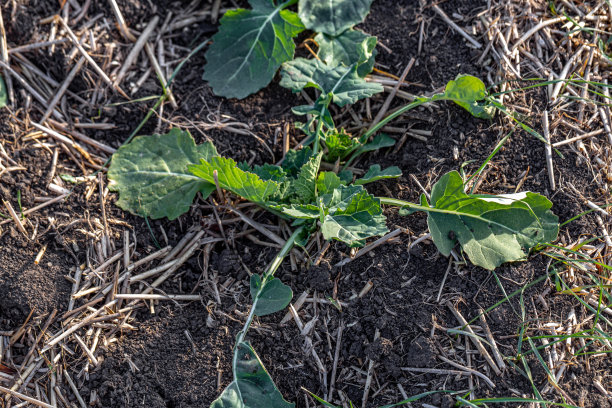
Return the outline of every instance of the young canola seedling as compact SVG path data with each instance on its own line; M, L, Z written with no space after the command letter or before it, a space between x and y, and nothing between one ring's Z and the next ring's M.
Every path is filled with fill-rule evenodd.
M136 137L131 143L120 148L113 157L108 174L112 189L120 192L119 207L145 217L173 219L186 212L198 191L205 198L218 186L293 222L294 232L263 275L253 275L250 284L253 305L234 349L233 366L234 380L213 404L213 408L293 407L281 395L256 353L245 337L254 316L263 316L284 309L292 299L292 290L273 275L294 245L304 246L318 228L326 240L338 240L350 246L363 246L367 238L383 235L388 231L382 205L398 206L402 215L424 210L428 215L427 222L434 242L441 253L448 256L457 243L474 264L491 270L503 263L524 259L533 247L556 240L559 220L550 210L552 203L543 196L529 192L499 196L466 193L464 181L456 170L445 174L433 185L430 201L423 195L417 204L389 197L373 197L363 186L381 179L400 177L401 171L396 167L384 169L375 164L359 179L346 170L337 173L319 170L323 157L352 160L360 154L388 145L378 135L369 143L365 137L356 140L330 126L323 132L325 118L314 114L318 136L312 138L313 147L289 151L281 166L270 164L252 167L218 155L211 141L197 146L188 132L173 128L168 134ZM482 112L478 101L466 94L483 98L484 86L477 78L461 76L449 83L443 94L418 100L421 104L431 100L453 100L472 112ZM327 94L328 99L333 100L333 91Z
M390 115L359 137L353 137L335 126L329 107L332 102L341 107L383 91L382 85L363 79L374 67L376 38L352 28L366 17L372 0L290 0L280 3L270 0L249 0L252 10L238 9L226 13L208 51L204 76L218 96L242 98L266 86L281 66L281 85L295 92L311 87L320 92L314 104L292 108L296 115L307 115L309 121L296 124L307 136L302 150L289 150L281 165L267 164L252 167L218 155L211 141L197 146L188 132L173 128L168 134L137 137L114 154L108 174L111 188L121 194L117 204L124 209L144 217L174 219L188 211L197 192L206 199L218 186L291 222L295 230L262 276L253 275L249 283L253 303L243 328L238 335L232 360L233 380L211 407L216 408L289 408L295 405L284 400L246 336L254 317L267 315L284 309L292 299L292 290L273 275L294 245L304 246L318 229L326 240L336 240L353 247L363 246L368 238L388 233L382 205L398 206L402 215L424 210L433 241L441 253L448 256L457 243L474 264L491 270L503 263L524 259L533 247L557 239L558 219L550 210L552 204L545 197L530 192L501 196L467 194L463 178L455 171L444 174L432 188L430 201L423 195L418 203L370 195L364 186L382 179L396 178L402 175L398 167L383 169L376 163L359 179L345 168L356 158L364 153L395 145L394 139L378 132L384 125L405 112L427 102L452 100L478 118L492 118L494 108L504 110L487 92L485 86L478 78L462 74L448 83L443 93L419 98ZM292 58L296 47L292 39L305 29L316 32L314 39L319 48L315 59ZM343 164L343 170L336 172L319 170L322 162ZM298 13L288 10L297 3Z

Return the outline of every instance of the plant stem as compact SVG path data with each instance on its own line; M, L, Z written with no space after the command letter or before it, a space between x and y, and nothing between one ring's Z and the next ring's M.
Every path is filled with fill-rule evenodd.
M290 251L293 247L297 238L303 230L305 226L301 226L295 230L283 246L265 272L262 277L262 283L253 300L253 304L250 310L249 314L245 323L237 338L232 364L234 376L234 380L236 381L236 367L238 355L237 351L238 345L244 341L247 332L255 315L254 313L260 296L268 282L268 278L272 277L280 266L284 258Z
M377 197L380 201L381 204L394 206L401 207L407 207L414 210L423 211L434 211L435 213L435 208L431 207L426 207L410 202L398 199L383 197Z
M320 139L323 123L323 116L327 107L324 105L321 110L317 124L316 130L315 132L313 150L313 156L316 156L318 152L320 145Z
M389 122L401 115L407 111L419 106L432 100L432 98L419 98L413 102L401 108L395 112L389 115L376 124L373 128L369 129L362 137L361 135L360 142L363 144L367 142L369 138Z

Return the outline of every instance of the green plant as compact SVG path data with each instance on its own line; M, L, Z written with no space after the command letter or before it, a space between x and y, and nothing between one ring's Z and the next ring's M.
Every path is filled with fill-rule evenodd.
M319 46L319 56L329 68L357 66L357 75L362 77L371 72L374 65L376 38L351 28L362 21L369 11L372 0L360 0L356 1L334 0L323 2L312 0L288 0L278 4L273 0L249 0L252 9L237 9L228 11L221 19L219 31L213 38L213 42L206 54L207 63L204 69L203 79L207 80L217 95L228 97L243 98L259 90L270 83L281 64L293 59L295 48L294 38L306 28L317 32L315 39ZM288 9L298 3L298 14Z
M558 219L550 210L552 203L544 197L530 192L500 196L467 194L463 178L455 171L447 173L433 186L429 203L424 195L418 204L392 198L378 198L368 193L363 185L382 179L399 177L402 173L398 167L383 169L375 164L360 178L356 179L350 171L320 171L322 159L344 161L345 166L360 154L393 144L393 140L381 134L374 136L374 132L398 115L398 111L405 111L428 101L453 100L477 117L488 117L490 108L483 82L474 77L460 76L449 82L444 93L422 98L388 116L358 139L334 128L328 108L332 100L341 106L372 94L366 83L356 73L357 66L329 68L319 61L297 59L283 68L283 81L296 90L306 86L316 86L322 93L313 106L296 108L300 112L312 113L312 119L301 127L309 137L309 145L298 151L290 149L281 165L266 164L252 167L218 155L210 141L197 146L188 132L172 129L168 134L137 137L114 154L108 174L111 189L121 192L118 205L131 212L150 218L175 218L186 211L198 190L205 199L217 187L231 192L291 222L296 229L262 277L254 275L250 282L253 305L235 345L233 363L234 380L213 404L213 408L242 407L292 407L282 397L252 347L246 340L246 334L254 316L270 314L283 309L292 299L292 290L273 276L284 258L294 245L304 246L317 228L326 240L338 240L350 246L363 246L368 238L388 232L381 204L400 207L400 213L405 215L418 211L426 211L433 242L445 256L458 244L474 264L491 270L503 263L524 259L532 248L557 239Z

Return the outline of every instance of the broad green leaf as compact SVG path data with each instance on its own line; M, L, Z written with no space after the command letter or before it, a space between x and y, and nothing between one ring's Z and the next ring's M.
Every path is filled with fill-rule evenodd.
M454 171L443 176L433 187L431 197L431 206L435 208L428 212L428 225L434 241L441 253L447 256L458 241L472 263L491 270L505 262L515 261L524 259L528 250L541 243L554 241L558 233L558 217L550 211L552 203L544 197L530 192L503 197L468 195L464 192L463 182L458 172Z
M295 48L292 38L299 34L304 28L297 14L285 9L289 1L276 6L272 0L249 0L252 10L241 9L229 10L220 20L221 25L218 33L213 36L213 42L206 53L207 63L204 70L203 79L209 82L216 95L232 98L243 98L265 87L273 78L276 72L283 62L293 59Z
M394 146L396 142L394 139L385 134L382 133L375 136L372 141L362 146L354 153L354 157L358 156L367 152L375 151L380 149Z
M312 155L312 151L309 146L302 149L296 150L290 149L286 154L282 164L282 168L286 171L289 176L293 177L297 177L300 170L308 161Z
M356 65L359 77L364 77L372 71L375 62L377 37L370 36L359 30L350 29L338 36L332 36L320 33L315 36L315 40L319 46L318 57L322 60L329 66L333 67L342 65L349 66Z
M195 176L189 172L188 166L202 159L209 160L217 154L215 147L210 141L197 146L189 132L174 128L168 134L137 137L130 143L119 148L113 156L108 173L110 190L119 192L118 206L134 214L155 219L166 217L171 220L188 211L197 192L200 191L205 198L215 189L214 184Z
M321 172L318 177L316 182L317 190L319 194L326 194L331 192L337 188L341 185L344 184L340 178L335 173L331 172Z
M291 193L297 195L297 203L309 203L315 200L316 192L316 179L322 156L321 152L315 156L313 156L301 168L297 178L291 185Z
M494 111L494 107L489 104L478 103L487 97L487 91L485 85L479 78L469 75L458 75L455 80L449 81L441 98L442 99L448 99L453 101L476 117L484 119L489 119L493 117ZM438 99L436 96L434 100Z
M193 175L205 180L210 183L215 183L214 173L216 170L219 186L222 188L232 192L249 201L260 204L265 204L269 201L270 197L279 192L280 184L272 180L264 181L256 174L242 170L232 158L226 158L217 156L207 160L202 159L199 164L190 165L189 169Z
M343 106L347 104L352 104L359 100L383 91L383 88L381 84L366 81L358 75L355 66L347 67L341 66L331 67L317 59L297 58L294 60L283 64L281 72L282 76L280 85L293 91L297 92L307 87L314 87L320 90L324 95L331 94L333 102L339 106Z
M380 206L380 200L369 194L360 186L341 186L329 194L321 197L321 203L326 206L328 213L324 218L321 227L321 231L325 239L334 239L344 242L350 246L362 246L365 239L374 236L382 235L388 232L386 225L386 219Z
M299 6L298 10L299 16L306 28L313 31L335 36L339 35L348 29L362 22L370 11L372 0L299 0Z
M402 174L401 170L396 166L389 167L384 170L381 170L381 165L375 164L370 167L366 173L362 178L356 180L354 184L358 185L362 185L373 182L383 179L396 178L401 176Z
M8 99L6 87L3 79L0 75L0 108L4 107L8 104Z
M359 140L346 133L344 129L338 130L334 129L334 131L329 132L325 137L325 143L328 151L326 155L326 161L330 162L334 162L338 159L343 159L346 157L360 145Z
M227 386L219 398L212 403L210 408L292 408L296 405L285 401L264 366L256 352L248 342L241 342L236 345L235 350L234 381Z
M266 283L262 291L262 280L260 276L256 274L252 274L250 281L250 292L253 299L256 300L254 313L258 316L264 316L284 309L289 303L293 297L293 293L290 287L282 283L279 278L274 278Z
M277 182L281 182L286 181L287 175L282 167L265 163L267 164L261 165L257 165L253 167L252 172L259 176L263 181L272 180ZM244 168L241 167L244 171L249 171Z

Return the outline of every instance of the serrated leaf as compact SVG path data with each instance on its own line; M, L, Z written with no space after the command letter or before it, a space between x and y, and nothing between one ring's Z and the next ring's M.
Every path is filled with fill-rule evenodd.
M8 103L8 98L6 86L2 77L0 75L0 108L5 107Z
M279 182L285 181L287 177L286 173L282 167L265 163L267 164L261 165L257 165L253 167L252 172L258 175L263 181L271 180Z
M241 342L236 345L234 352L236 354L234 370L234 380L225 389L219 398L212 403L210 408L294 408L295 404L287 402L282 396L260 359L251 345L247 342Z
M306 27L310 30L336 36L342 33L346 30L362 22L370 11L372 0L329 0L325 1L317 0L300 0L298 10L299 16Z
M315 156L312 156L301 168L297 178L291 185L291 193L296 195L299 203L309 203L315 200L316 192L316 179L322 156L321 152Z
M206 53L206 63L203 79L209 82L216 95L232 98L243 98L268 85L283 62L293 59L295 48L292 38L299 34L304 28L297 14L288 10L282 10L289 5L285 2L277 6L271 0L249 0L252 10L240 9L230 10L221 18L219 32L213 36L213 42Z
M320 214L320 209L318 206L311 204L294 204L290 205L281 205L273 207L276 210L280 211L285 214L293 218L302 219L314 219L319 218Z
M484 119L489 119L493 117L494 111L494 106L487 104L479 103L486 98L487 94L486 86L479 78L469 75L458 75L455 80L449 81L442 96L442 99L448 99L453 101L476 117ZM433 100L438 99L436 95Z
M357 72L360 77L364 77L372 71L377 53L376 48L377 38L369 35L359 30L350 29L337 36L332 36L320 33L315 36L315 41L319 46L318 57L328 65L332 67L343 65L350 66L354 64L358 67Z
M215 147L210 141L197 146L189 132L174 128L168 134L136 137L132 142L119 148L113 156L107 176L111 182L109 186L110 190L119 192L118 206L134 214L155 219L166 217L171 220L188 211L198 190L205 198L215 189L214 185L191 174L188 169L189 164L197 163L200 159L210 160L217 154Z
M310 147L306 147L300 150L296 150L290 149L286 154L282 164L282 167L287 173L290 177L297 177L300 170L304 165L310 159L312 155L312 151Z
M257 174L245 171L238 167L236 162L230 158L218 157L213 157L208 160L202 159L198 165L194 164L189 166L189 170L193 175L205 180L210 183L215 183L214 173L216 170L219 186L222 188L232 192L249 201L263 205L267 204L271 196L278 193L281 187L279 183L271 180L263 181Z
M321 231L325 239L334 239L344 242L350 246L361 246L366 238L384 234L389 231L386 226L386 219L380 206L380 200L369 194L360 186L340 186L330 194L321 197L320 201L326 208L327 213L322 222Z
M317 190L319 194L323 194L330 193L341 185L345 184L335 173L331 172L321 172L318 177L316 182Z
M443 176L433 187L431 197L431 206L436 209L428 212L428 224L434 242L442 254L447 256L458 241L472 263L491 270L505 262L515 261L524 259L528 250L541 243L553 241L558 235L558 217L550 211L552 203L544 197L530 192L509 197L477 196L468 196L463 189L463 182L458 172L454 171Z
M257 299L254 313L258 316L264 316L284 309L289 303L293 297L293 293L290 287L282 283L279 278L274 278L266 283L262 290L262 280L260 276L256 274L252 274L250 281L250 292L253 299Z
M401 170L396 166L389 167L384 170L381 170L381 165L375 164L370 167L364 176L354 182L354 184L358 185L362 185L373 182L383 179L396 178L401 176L402 174Z
M339 159L343 159L346 157L360 145L359 139L353 138L342 129L338 131L335 128L334 131L329 132L325 137L325 143L328 151L326 154L326 161L333 162Z
M347 67L341 66L331 67L317 59L297 58L294 60L283 64L281 72L282 77L280 85L297 92L307 87L314 87L320 90L324 95L331 94L333 102L339 106L343 106L347 104L352 104L359 100L383 91L383 88L381 84L366 81L358 75L355 66Z

